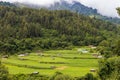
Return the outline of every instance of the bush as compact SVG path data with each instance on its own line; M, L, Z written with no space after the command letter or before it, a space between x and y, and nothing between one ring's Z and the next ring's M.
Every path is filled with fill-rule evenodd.
M9 74L6 68L4 68L6 67L2 65L0 61L0 80L9 80Z
M73 78L69 77L71 76L65 75L57 75L54 80L73 80Z
M110 58L106 60L101 60L99 63L100 67L99 65L99 70L98 74L101 79L102 80L108 80L106 79L110 80L108 79L115 80L119 80L120 78L119 73L120 75L120 57L113 57L111 58Z
M67 75L62 74L61 72L57 72L49 79L52 80L73 80L73 78Z
M19 74L17 75L13 75L13 76L12 80L48 80L48 77L43 75L37 74L31 74L27 75L23 74Z
M99 80L95 77L94 77L92 73L89 73L84 76L76 79L77 80Z

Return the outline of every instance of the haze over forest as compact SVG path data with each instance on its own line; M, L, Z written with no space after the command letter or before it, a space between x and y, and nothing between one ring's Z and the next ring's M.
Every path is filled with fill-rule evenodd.
M120 7L120 0L64 0L70 2L71 3L73 1L78 1L85 5L90 7L95 8L99 11L98 12L105 16L114 17L118 17L118 15L116 9L118 7ZM62 0L34 0L36 1L32 0L0 0L0 1L4 1L15 2L28 3L40 5L44 5L47 6L54 3L55 2L59 2Z

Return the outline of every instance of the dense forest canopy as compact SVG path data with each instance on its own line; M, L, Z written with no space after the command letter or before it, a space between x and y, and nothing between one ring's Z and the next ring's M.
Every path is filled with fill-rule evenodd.
M81 15L76 14L69 11L63 10L58 11L60 10L51 11L44 9L37 10L35 9L23 8L7 7L1 6L0 9L0 48L1 52L12 52L12 53L26 50L41 49L51 49L64 48L68 48L69 50L70 46L73 46L98 45L101 41L106 40L111 40L118 35L118 28L116 25L109 22L106 22L99 20L91 18Z

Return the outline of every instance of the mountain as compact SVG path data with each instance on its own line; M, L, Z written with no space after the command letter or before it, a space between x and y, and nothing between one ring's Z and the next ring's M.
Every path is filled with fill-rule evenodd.
M34 5L34 4L20 3L14 3L16 6L21 7L26 7L38 9L42 8L46 8L50 10L69 10L69 11L77 13L82 14L89 16L93 18L95 18L107 21L113 22L119 24L120 24L120 18L115 17L115 18L104 16L99 13L98 13L97 9L94 9L90 7L84 5L77 1L73 1L72 3L67 2L69 1L61 0L60 2L56 2L53 4L49 6L47 4L47 8L46 6Z
M6 2L0 1L0 6L4 6L15 7L15 4L8 2Z
M115 17L115 18L104 16L99 13L98 13L97 9L94 9L90 7L84 5L77 1L73 1L72 3L66 2L68 1L61 0L61 2L56 2L52 5L48 7L50 8L47 9L54 10L70 10L70 11L82 14L95 18L103 20L112 22L117 23L119 23L120 25L120 18Z
M90 7L85 6L79 2L75 1L71 2L73 3L68 3L67 1L61 0L61 2L56 2L52 5L48 7L48 9L53 10L69 10L73 12L76 12L82 14L89 15L98 14L97 11L97 9L93 9Z
M0 52L3 53L15 53L21 51L31 50L38 49L59 49L63 48L72 49L69 47L74 46L80 46L97 45L103 41L106 40L112 40L118 38L116 37L119 31L117 25L111 23L96 19L92 18L79 14L79 15L75 13L65 10L55 10L51 11L51 10L42 9L38 10L39 9L24 8L8 7L0 6Z
M18 7L22 7L22 8L26 7L30 8L39 9L43 7L43 6L33 4L25 3L14 2L14 6L15 5Z

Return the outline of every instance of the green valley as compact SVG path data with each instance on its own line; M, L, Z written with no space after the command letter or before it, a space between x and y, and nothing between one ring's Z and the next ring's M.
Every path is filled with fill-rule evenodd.
M23 56L15 55L11 56L8 58L2 58L2 62L8 69L11 75L12 74L32 74L34 72L39 72L41 74L47 75L51 75L51 76L56 72L61 72L65 74L72 75L73 77L77 77L84 76L86 74L91 72L92 73L96 74L98 65L98 60L99 60L98 56L94 56L94 55L98 55L100 54L96 52L96 50L89 47L85 47L81 48L74 48L71 50L54 50L42 51L30 53L27 55L23 54ZM84 51L84 50L89 51L86 53L82 53L82 51L79 51L80 49ZM96 72L93 72L89 70L94 69L95 71ZM92 54L91 52L92 50Z
M120 28L120 24L116 24L106 21L95 18L96 17L90 14L97 11L95 9L87 8L85 9L85 13L91 15L91 17L82 14L78 14L78 12L72 12L68 10L51 10L42 8L40 9L35 9L24 7L16 7L14 4L5 2L0 2L0 58L0 80L120 80ZM73 8L79 7L80 3L75 3L79 6L74 5ZM94 12L87 13L87 9ZM117 8L119 15L120 13L120 8Z

